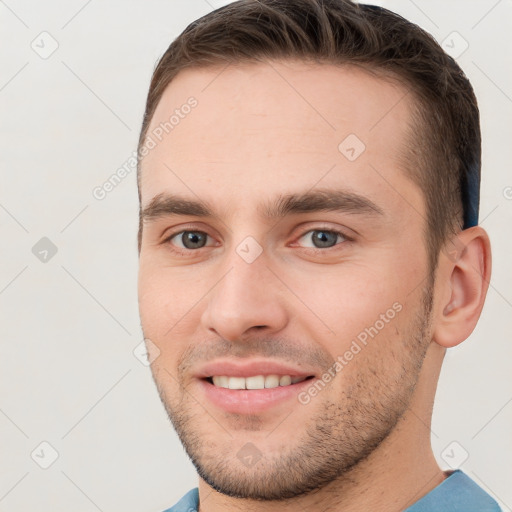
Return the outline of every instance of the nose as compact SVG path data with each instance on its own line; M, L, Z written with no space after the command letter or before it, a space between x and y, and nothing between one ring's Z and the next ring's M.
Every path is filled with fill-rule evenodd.
M275 334L284 328L289 320L284 303L283 291L279 281L267 267L263 254L250 264L244 261L238 254L234 253L227 266L223 276L206 297L207 304L201 318L201 322L206 329L229 341L239 341L249 335L251 331L269 334Z

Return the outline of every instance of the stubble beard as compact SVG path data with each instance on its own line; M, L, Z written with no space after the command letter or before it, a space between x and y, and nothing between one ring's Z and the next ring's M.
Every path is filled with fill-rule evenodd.
M240 450L250 439L247 430L258 431L263 427L257 415L240 418L241 444L236 435L232 437L221 426L223 417L214 419L180 386L179 398L171 398L159 383L157 375L153 375L161 400L185 450L201 478L215 490L228 496L263 501L290 499L316 491L347 474L370 455L389 436L409 405L419 376L430 340L429 331L432 306L432 282L424 291L421 307L408 327L383 361L380 351L371 359L367 357L358 365L356 360L349 380L345 379L337 400L321 399L321 394L306 406L317 412L307 422L301 432L296 426L288 444L272 452L255 442L256 448L261 448L261 458L255 465L245 466L238 454ZM204 425L212 425L217 435L205 430ZM337 375L330 385L340 382ZM293 413L285 420L293 422ZM370 343L379 343L379 338ZM353 359L361 358L361 353Z

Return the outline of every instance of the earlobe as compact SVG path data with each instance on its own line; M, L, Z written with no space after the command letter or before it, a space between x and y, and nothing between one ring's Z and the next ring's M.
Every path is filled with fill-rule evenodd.
M452 247L457 247L457 251L449 250L441 251L436 286L439 307L434 320L433 341L446 348L455 346L467 339L474 329L482 311L489 284L491 272L491 253L489 237L483 228L476 226L458 233L455 245L453 240L447 243Z

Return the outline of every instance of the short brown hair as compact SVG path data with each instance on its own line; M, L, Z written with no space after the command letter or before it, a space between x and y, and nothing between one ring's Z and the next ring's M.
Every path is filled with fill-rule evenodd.
M330 64L360 66L385 78L399 80L415 98L407 146L400 156L406 174L423 190L426 205L425 238L431 273L436 269L440 249L452 234L477 223L478 213L481 155L479 113L475 96L469 81L455 61L445 53L432 36L402 17L384 8L354 3L349 0L239 0L218 9L191 23L172 43L159 61L151 80L139 142L139 162L137 176L140 204L140 150L146 138L149 124L165 89L180 70L243 62L263 62L274 59L288 59L320 62ZM142 222L139 215L138 245L141 252Z

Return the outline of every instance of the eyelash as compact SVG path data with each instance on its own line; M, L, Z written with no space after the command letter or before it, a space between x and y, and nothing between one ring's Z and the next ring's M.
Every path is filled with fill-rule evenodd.
M331 228L319 226L320 227L311 228L303 232L297 239L298 240L302 239L306 234L317 231L321 231L337 235L343 238L342 242L337 242L334 246L325 248L303 247L307 252L315 254L330 252L330 250L334 250L345 242L350 242L354 240L347 236L344 232ZM195 233L200 233L204 234L208 237L212 238L209 234L204 231L195 229L184 229L180 231L172 233L163 240L162 244L167 244L172 252L183 256L187 256L193 253L198 252L202 249L207 248L206 246L198 249L182 249L174 247L170 242L173 238L188 232Z

